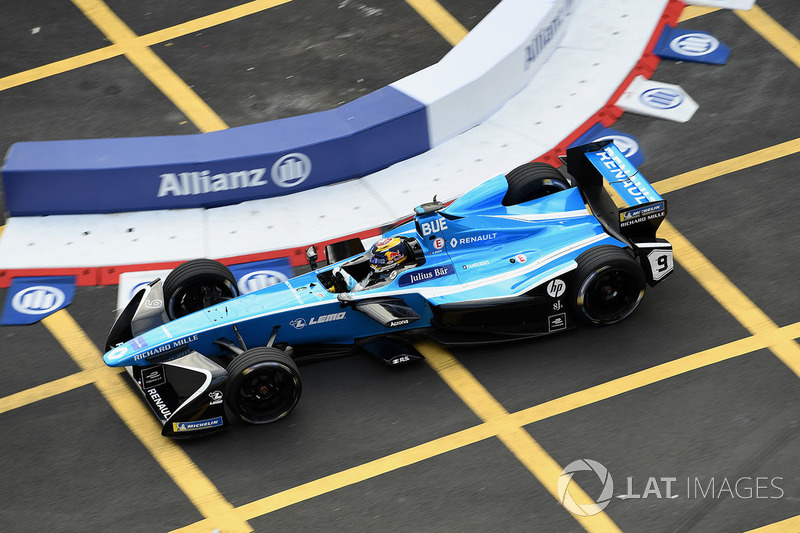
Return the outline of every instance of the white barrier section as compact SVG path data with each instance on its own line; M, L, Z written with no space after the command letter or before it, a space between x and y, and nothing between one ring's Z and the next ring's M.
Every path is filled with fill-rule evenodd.
M450 52L438 63L390 85L427 106L430 146L434 147L478 124L491 115L526 85L544 63L560 41L577 0L507 0L502 2L488 15Z
M531 81L498 111L478 125L427 152L366 177L282 197L259 200L213 209L128 213L117 215L26 217L10 219L0 242L0 268L42 268L106 266L178 261L199 257L221 258L284 249L341 237L388 224L411 214L413 208L437 195L440 200L450 200L484 181L548 152L603 107L640 59L669 0L572 0L568 24L560 27L563 37L553 51L536 56L530 68L537 72ZM493 27L498 42L520 24L520 11L532 0L503 0L484 27ZM448 129L455 129L457 105L446 103L437 136L445 136ZM506 50L524 50L531 42L515 37ZM552 0L547 15L552 17L568 3ZM475 95L484 94L493 85L469 84ZM85 231L102 233L102 239L81 239ZM535 35L543 20L528 26L528 36ZM497 108L502 103L496 100L482 108L481 113ZM495 12L499 9L511 18L504 24ZM460 58L465 76L473 65ZM493 87L501 92L509 89L498 81ZM481 106L479 95L476 101L458 105ZM523 64L518 70L526 76Z

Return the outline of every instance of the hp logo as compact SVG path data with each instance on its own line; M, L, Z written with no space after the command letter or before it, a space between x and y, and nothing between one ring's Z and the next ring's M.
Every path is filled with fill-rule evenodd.
M54 287L46 286L31 286L17 293L12 300L12 306L17 312L30 315L44 315L59 309L63 304L65 300L65 295L61 290Z
M549 282L546 287L547 294L553 298L557 298L561 296L565 292L566 288L566 284L560 279L554 279Z
M639 96L642 103L650 107L663 110L672 109L681 105L684 99L680 93L673 89L666 87L658 87L647 90Z
M311 172L312 167L310 159L305 155L301 153L292 153L284 156L277 160L273 165L271 169L271 176L274 183L280 187L288 188L297 186L308 178Z
M637 142L633 138L621 135L608 135L596 139L592 142L611 140L623 154L627 159L639 152L640 148Z
M696 57L710 54L719 48L720 43L716 38L710 35L702 33L689 33L676 38L671 41L669 45L670 49L679 54Z
M287 281L288 277L284 274L280 272L272 270L259 270L247 274L240 279L238 283L239 290L241 294L247 294L275 284Z

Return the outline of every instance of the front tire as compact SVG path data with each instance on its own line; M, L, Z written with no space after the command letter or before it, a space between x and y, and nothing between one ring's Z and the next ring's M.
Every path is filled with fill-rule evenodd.
M239 295L235 277L226 266L216 261L208 259L195 259L182 264L173 270L165 279L163 287L166 311L169 318L173 320L230 299L234 298Z
M248 350L234 358L227 370L229 375L225 390L225 400L231 411L243 421L254 424L264 424L276 421L286 416L298 403L302 390L302 384L299 372L295 363L286 353L276 348L259 347Z
M638 306L645 293L645 276L639 264L623 249L607 245L591 249L579 255L574 287L570 298L575 316L584 323L598 325L609 325L622 321L633 313Z

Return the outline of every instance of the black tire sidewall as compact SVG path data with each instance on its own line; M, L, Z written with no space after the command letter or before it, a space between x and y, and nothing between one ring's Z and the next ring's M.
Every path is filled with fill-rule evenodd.
M235 278L231 271L224 265L216 261L208 259L195 259L182 264L177 267L168 275L163 284L164 304L168 315L171 320L178 318L174 313L173 304L175 296L188 286L205 283L217 285L224 285L230 287L231 297L236 297L239 293Z
M506 176L508 190L502 201L503 206L511 206L530 201L571 187L568 181L556 168L548 164L539 162L533 162L522 165L509 172Z
M228 378L225 387L225 401L230 411L237 417L245 422L253 424L262 424L274 422L287 416L296 406L299 401L302 391L302 381L296 364L288 354L276 348L259 347L248 350L234 358L227 368ZM295 384L291 401L287 404L282 412L268 419L258 420L251 419L242 411L239 399L239 389L247 377L244 372L250 369L261 367L265 365L281 368L284 372L292 378Z
M607 245L591 249L579 256L577 260L578 264L570 297L570 303L573 312L578 320L586 324L595 325L610 325L622 321L634 312L642 300L646 286L645 276L639 263L622 248ZM586 296L594 282L603 274L613 271L620 271L626 273L632 281L635 292L631 291L630 297L634 300L613 316L609 317L592 316L591 311L586 309Z

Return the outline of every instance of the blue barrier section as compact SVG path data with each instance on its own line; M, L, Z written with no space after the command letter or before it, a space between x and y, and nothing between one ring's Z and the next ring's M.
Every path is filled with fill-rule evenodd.
M185 136L34 142L15 143L10 150L2 174L6 207L12 216L100 213L181 208L212 207L293 193L366 175L429 150L426 107L393 87L386 87L336 109L215 132Z
M728 62L731 51L729 47L707 32L673 28L667 25L655 46L653 52L660 57L677 61L688 61L722 65Z
M56 277L28 277L14 278L10 285L0 319L0 325L26 325L35 323L72 303L75 290L75 276L58 276Z

